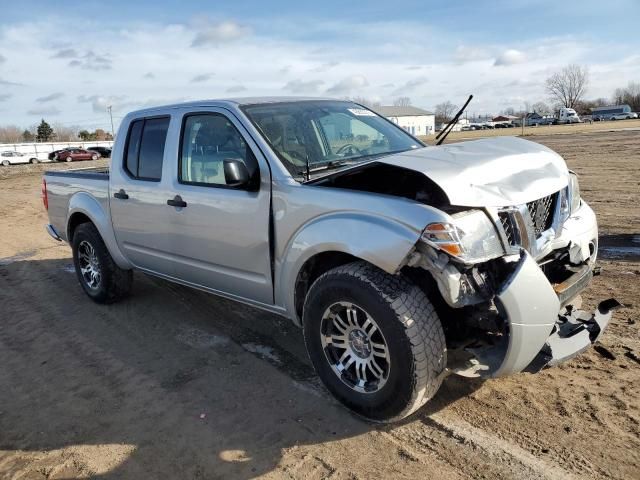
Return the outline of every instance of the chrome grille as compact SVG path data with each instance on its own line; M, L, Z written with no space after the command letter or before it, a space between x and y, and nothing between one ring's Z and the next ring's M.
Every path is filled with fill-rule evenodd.
M504 231L509 244L513 246L517 245L518 243L517 226L510 215L505 212L499 212L499 218L502 224Z
M541 233L551 228L553 221L553 215L557 194L554 194L526 204L529 212L534 229L536 238L540 237Z
M533 255L541 246L536 243L542 238L544 233L554 227L555 212L556 212L559 199L559 193L556 193L522 205L502 209L497 212L498 217L504 233L504 239L508 245L518 248L523 248Z

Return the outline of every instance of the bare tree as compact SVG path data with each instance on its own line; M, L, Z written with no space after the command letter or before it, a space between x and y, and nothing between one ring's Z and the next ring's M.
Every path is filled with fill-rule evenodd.
M411 106L411 99L408 97L399 97L394 100L393 105L396 106L402 107Z
M436 123L444 123L450 121L458 110L458 106L455 105L449 101L446 101L435 106L435 119Z
M22 130L18 126L12 125L8 125L0 128L0 143L20 143L22 140Z
M371 108L375 108L381 106L380 102L371 100L365 97L358 97L358 96L351 99L347 97L346 99L365 106Z
M625 104L629 105L633 111L640 111L640 83L634 82L629 82L628 87L621 88L617 88L614 93L613 98L613 102L618 105Z
M534 103L531 107L532 111L539 114L540 115L548 115L552 113L552 109L545 102L541 101Z
M77 134L78 128L73 126L66 126L62 124L58 123L53 123L52 127L56 133L56 140L59 141L66 142L77 141L79 137Z
M564 107L573 108L581 101L586 91L589 77L587 68L575 64L571 64L564 68L559 72L555 73L546 80L546 90L550 97L557 103Z

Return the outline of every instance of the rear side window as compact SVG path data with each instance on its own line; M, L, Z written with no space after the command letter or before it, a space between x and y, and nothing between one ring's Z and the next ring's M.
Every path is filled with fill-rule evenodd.
M161 180L163 157L170 117L163 117L161 118L156 118L137 120L133 122L130 126L126 150L125 167L129 174L136 179L155 181Z

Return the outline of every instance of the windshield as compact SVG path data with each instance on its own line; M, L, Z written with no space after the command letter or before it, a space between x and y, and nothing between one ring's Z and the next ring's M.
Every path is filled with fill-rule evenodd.
M268 142L285 166L294 176L303 175L307 168L307 161L311 173L368 160L374 156L399 152L423 147L424 145L390 122L371 111L351 102L339 101L301 101L297 102L248 105L242 108L246 114Z

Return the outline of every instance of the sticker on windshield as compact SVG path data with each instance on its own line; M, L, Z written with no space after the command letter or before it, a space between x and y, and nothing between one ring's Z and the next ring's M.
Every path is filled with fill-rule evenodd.
M376 116L374 115L376 114L369 110L365 109L351 108L346 109L353 114L357 116Z

